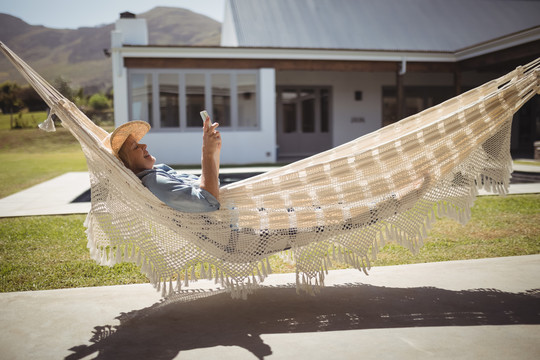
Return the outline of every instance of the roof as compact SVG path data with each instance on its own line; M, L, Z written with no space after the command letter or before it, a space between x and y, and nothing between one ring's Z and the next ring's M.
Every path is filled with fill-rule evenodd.
M454 52L536 28L540 27L540 1L520 0L302 0L228 0L222 34L222 46L365 50ZM536 30L534 37L539 37Z

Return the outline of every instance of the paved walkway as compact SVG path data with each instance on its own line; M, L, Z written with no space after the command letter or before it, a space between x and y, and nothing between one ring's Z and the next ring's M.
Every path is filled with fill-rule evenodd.
M70 172L30 188L4 198L0 199L0 217L10 217L40 215L83 214L88 213L91 204L86 202L78 203L71 202L90 188L88 172ZM530 183L526 184L510 184L510 194L540 193L540 183ZM223 174L254 173L268 171L274 167L265 167L257 168L251 167L249 168L227 168L219 170ZM522 165L514 165L515 171L520 171L532 173L536 172L540 174L540 166ZM490 195L490 193L482 190L479 195ZM190 170L187 172L198 173L198 170Z
M0 293L0 316L2 327L0 338L0 359L7 359L189 359L324 359L540 359L540 255L526 256L372 268L369 277L356 270L332 270L327 277L327 285L318 296L297 295L293 286L295 274L275 274L267 279L266 286L244 300L235 300L215 287L212 281L200 281L194 284L199 290L179 294L163 302L149 284L12 293Z

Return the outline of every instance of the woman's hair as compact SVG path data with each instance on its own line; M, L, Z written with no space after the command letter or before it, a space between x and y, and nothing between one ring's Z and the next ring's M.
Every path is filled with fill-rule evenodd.
M125 148L126 143L124 141L124 143L120 148L118 151L118 156L125 166L132 171L133 171L131 167L129 162L129 158L126 153L126 146Z

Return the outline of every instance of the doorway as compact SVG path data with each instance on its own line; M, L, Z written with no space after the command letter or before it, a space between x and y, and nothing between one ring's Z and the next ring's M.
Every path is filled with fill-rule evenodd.
M283 161L301 159L331 148L332 144L331 125L331 87L297 86L279 86L277 90L276 106L277 126L278 160Z

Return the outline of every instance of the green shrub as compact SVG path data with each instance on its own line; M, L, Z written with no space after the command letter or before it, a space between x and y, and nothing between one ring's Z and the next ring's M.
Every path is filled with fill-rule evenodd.
M97 111L101 111L105 110L109 108L109 101L106 96L102 94L97 93L93 95L89 99L88 103L90 107Z

